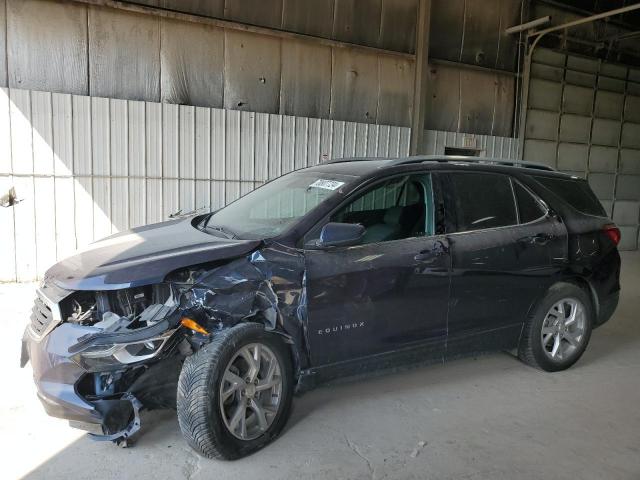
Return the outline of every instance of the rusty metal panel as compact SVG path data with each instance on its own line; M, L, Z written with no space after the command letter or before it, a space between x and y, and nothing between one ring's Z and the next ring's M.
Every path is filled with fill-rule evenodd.
M416 30L418 0L382 0L382 4L380 34L379 46L386 49L411 53L415 52Z
M331 37L333 28L334 6L335 0L314 0L311 6L310 2L302 2L299 0L284 0L283 15L283 24L282 28L285 30L328 38Z
M596 94L595 111L595 116L602 118L618 119L619 120L622 116L623 109L624 95L619 93L615 93L601 90L598 90Z
M640 148L640 124L637 124L629 122L625 122L622 127L621 145L624 147L636 148Z
M457 131L459 123L460 101L460 71L453 68L432 65L429 71L429 79L427 83L427 100L425 120L425 129L431 130L452 131Z
M503 75L495 75L495 96L493 108L493 117L491 135L506 137L512 135L515 97L515 78Z
M280 78L281 74L281 57L280 40L254 34L227 30L225 34L225 74L224 105L226 109L244 110L271 113L277 113L279 109Z
M593 121L592 133L591 138L591 143L598 145L611 146L617 146L620 136L620 130L621 126L619 121L615 121L595 118Z
M545 80L535 79L531 79L529 89L528 108L539 109L554 111L559 111L562 97L562 85L556 82Z
M561 117L559 137L560 141L583 143L587 143L589 140L589 136L591 125L591 118L575 115L564 114Z
M557 166L559 170L585 172L587 169L587 159L588 161L589 148L587 144L561 143L558 146L558 159Z
M500 0L484 0L481 2L475 1L465 2L465 10L463 42L460 59L463 63L480 65L494 67L497 62L497 54L499 46L500 28Z
M410 126L412 113L415 62L382 55L378 57L379 65L379 85L377 119L377 123L401 126Z
M618 159L618 149L613 147L609 147L594 145L590 147L589 156L589 170L595 172L615 172L617 167Z
M620 154L620 173L640 175L640 150L634 149L621 149Z
M335 8L333 28L333 37L338 40L364 45L373 46L377 46L380 34L382 4L382 0L335 0Z
M223 103L224 39L224 30L200 24L183 22L167 19L161 19L161 96L163 102L200 106L217 107L222 107Z
M40 0L6 0L7 16L6 44L7 52L8 79L9 87L79 94L88 94L87 61L87 35L86 6Z
M223 17L224 13L225 0L144 0L146 4L159 6L165 8L183 12L206 16L221 18Z
M539 140L526 139L524 145L523 160L530 161L541 163L555 168L557 167L557 145L555 142Z
M292 41L282 42L282 73L280 99L280 114L322 118L329 117L331 90L331 48L306 42Z
M459 61L462 51L462 45L465 9L466 0L437 0L432 2L431 7L431 26L429 50L430 55L436 58L454 61Z
M366 53L358 53L344 49L333 49L332 69L331 116L334 119L368 123L376 123L378 83L378 62L377 55Z
M565 85L562 101L562 108L563 112L587 116L591 116L593 101L594 90L593 89L569 85Z
M241 1L233 0L227 0L225 3L224 12L225 18L241 22L280 29L282 26L282 18L283 0L245 0Z
M495 75L473 70L465 70L460 72L461 91L460 114L460 120L459 131L487 135L492 133L492 125L494 109L494 95L482 94L478 92L494 92L495 86Z
M159 19L151 16L92 6L89 9L89 57L90 95L137 100L160 101L160 36Z
M6 40L7 36L6 31L7 22L6 15L6 0L0 0L0 87L4 87L8 86L7 69L7 49Z
M52 175L54 172L53 139L53 131L52 124L53 118L51 93L47 92L32 92L31 97L31 111L32 115L31 120L32 131L33 151L34 166L33 170L35 174ZM50 186L46 184L46 189Z

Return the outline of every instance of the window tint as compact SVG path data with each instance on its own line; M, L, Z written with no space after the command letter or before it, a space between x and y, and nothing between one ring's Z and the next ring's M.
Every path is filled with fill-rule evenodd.
M520 223L528 223L537 220L545 214L545 210L529 191L524 188L521 184L516 181L513 181L514 190L516 195Z
M476 173L453 173L449 175L452 183L452 199L455 206L455 214L457 226L457 231L469 231L513 225L517 224L516 212L514 198L509 178L505 175Z
M575 180L536 176L535 179L578 211L590 215L606 217L607 215L604 209L593 192L585 181L581 180Z
M332 215L329 222L356 223L363 225L366 230L361 244L375 243L419 236L433 233L433 198L430 174L397 177L373 187L369 190L358 196L351 202ZM320 229L316 229L305 240L305 245L319 236Z

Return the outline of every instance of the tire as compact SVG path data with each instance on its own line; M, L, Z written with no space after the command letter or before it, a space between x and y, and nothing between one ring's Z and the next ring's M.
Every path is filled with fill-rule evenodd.
M561 282L552 286L536 308L535 314L526 320L518 350L519 359L530 366L551 372L564 370L570 367L582 356L589 342L593 324L593 307L590 297L583 289L572 283ZM575 320L571 321L573 312Z
M190 446L205 457L230 460L248 455L264 447L281 432L289 417L293 391L293 369L289 350L279 336L266 332L262 324L245 323L216 334L213 341L185 360L179 379L177 398L177 414L181 431ZM260 357L260 366L254 382L245 383L256 370L246 359L247 352L253 358ZM279 366L272 366L274 358ZM280 386L267 386L278 383L280 378ZM244 420L235 420L244 416ZM257 414L262 409L262 415Z

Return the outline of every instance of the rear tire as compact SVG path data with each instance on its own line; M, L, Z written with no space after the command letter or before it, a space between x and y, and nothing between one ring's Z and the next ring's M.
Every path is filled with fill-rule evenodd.
M551 372L564 370L570 367L582 356L589 342L593 323L593 309L590 297L584 290L571 283L561 282L552 286L538 305L535 314L526 320L518 350L518 357L525 363L536 368Z
M180 376L177 397L177 411L180 428L189 445L205 457L232 460L248 455L262 448L271 441L282 431L290 413L293 389L293 369L288 349L277 335L266 332L262 324L245 323L216 334L213 341L185 360Z

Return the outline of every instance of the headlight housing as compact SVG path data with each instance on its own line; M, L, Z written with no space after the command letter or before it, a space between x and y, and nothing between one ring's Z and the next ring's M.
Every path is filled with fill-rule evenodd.
M115 343L107 345L97 345L91 346L73 355L72 358L76 363L84 369L90 372L112 370L120 368L124 365L127 365L148 360L155 357L160 353L175 331L175 328L156 337L124 343Z

